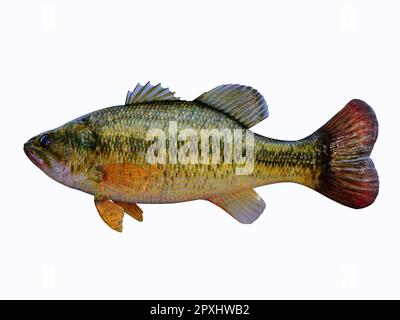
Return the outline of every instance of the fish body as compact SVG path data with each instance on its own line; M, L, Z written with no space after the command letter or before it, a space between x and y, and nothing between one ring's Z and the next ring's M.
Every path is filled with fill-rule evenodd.
M58 128L43 133L31 139L25 144L24 149L29 158L50 177L65 185L94 195L96 207L104 221L115 230L121 231L124 212L141 221L142 213L136 203L169 203L204 199L216 204L242 223L251 223L264 211L265 203L252 188L273 183L284 182L299 183L317 191L345 205L356 208L364 207L372 203L377 195L379 186L378 176L369 155L377 137L378 125L373 109L361 100L353 100L323 127L306 138L296 141L285 141L268 138L254 133L248 129L269 115L265 99L254 88L238 85L223 85L203 94L193 101L178 100L168 89L148 84L144 86L138 85L133 91L128 93L125 104L98 110L73 120Z

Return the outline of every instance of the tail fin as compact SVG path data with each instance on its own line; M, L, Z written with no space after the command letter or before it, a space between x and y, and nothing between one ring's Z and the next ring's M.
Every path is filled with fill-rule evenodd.
M332 199L344 205L354 208L363 208L373 203L378 194L379 188L379 179L372 160L369 157L378 135L378 123L373 109L367 104L360 100L355 99L350 102L326 124L312 135L319 140L321 147L321 166L322 170L317 184L315 190Z

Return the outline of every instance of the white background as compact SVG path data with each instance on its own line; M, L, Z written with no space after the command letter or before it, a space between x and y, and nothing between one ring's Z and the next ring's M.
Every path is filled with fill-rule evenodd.
M209 298L239 299L296 298L400 298L400 232L398 143L399 139L400 7L397 1L108 1L39 1L1 1L0 10L0 107L1 121L0 298L168 298L172 299ZM372 155L380 176L380 193L374 205L360 211L346 208L302 186L287 184L266 186L256 189L268 204L264 213L253 225L241 225L220 209L205 201L164 205L141 205L144 211L144 223L126 217L122 234L112 231L99 218L91 196L65 187L48 178L27 159L22 149L23 143L32 136L96 109L123 103L127 90L148 80L168 86L184 99L190 100L205 91L223 83L239 83L254 86L265 96L270 108L270 117L255 127L253 131L267 136L284 139L302 138L317 129L353 98L362 98L375 109L380 125L379 137Z

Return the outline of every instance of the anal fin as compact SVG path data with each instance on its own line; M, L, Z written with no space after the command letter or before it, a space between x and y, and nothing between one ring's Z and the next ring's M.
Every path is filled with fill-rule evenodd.
M239 222L246 224L250 224L256 220L261 214L265 208L265 203L261 197L252 189L247 189L242 191L220 195L207 199L211 202L223 209Z

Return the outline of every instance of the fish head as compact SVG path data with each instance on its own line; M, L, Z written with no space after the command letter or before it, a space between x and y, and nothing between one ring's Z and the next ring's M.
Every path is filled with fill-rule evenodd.
M47 175L53 179L67 186L80 189L80 185L85 179L85 173L92 164L90 160L95 155L96 145L96 136L92 130L86 124L79 121L72 121L58 128L44 132L31 138L24 145L24 151L28 158L41 170Z

